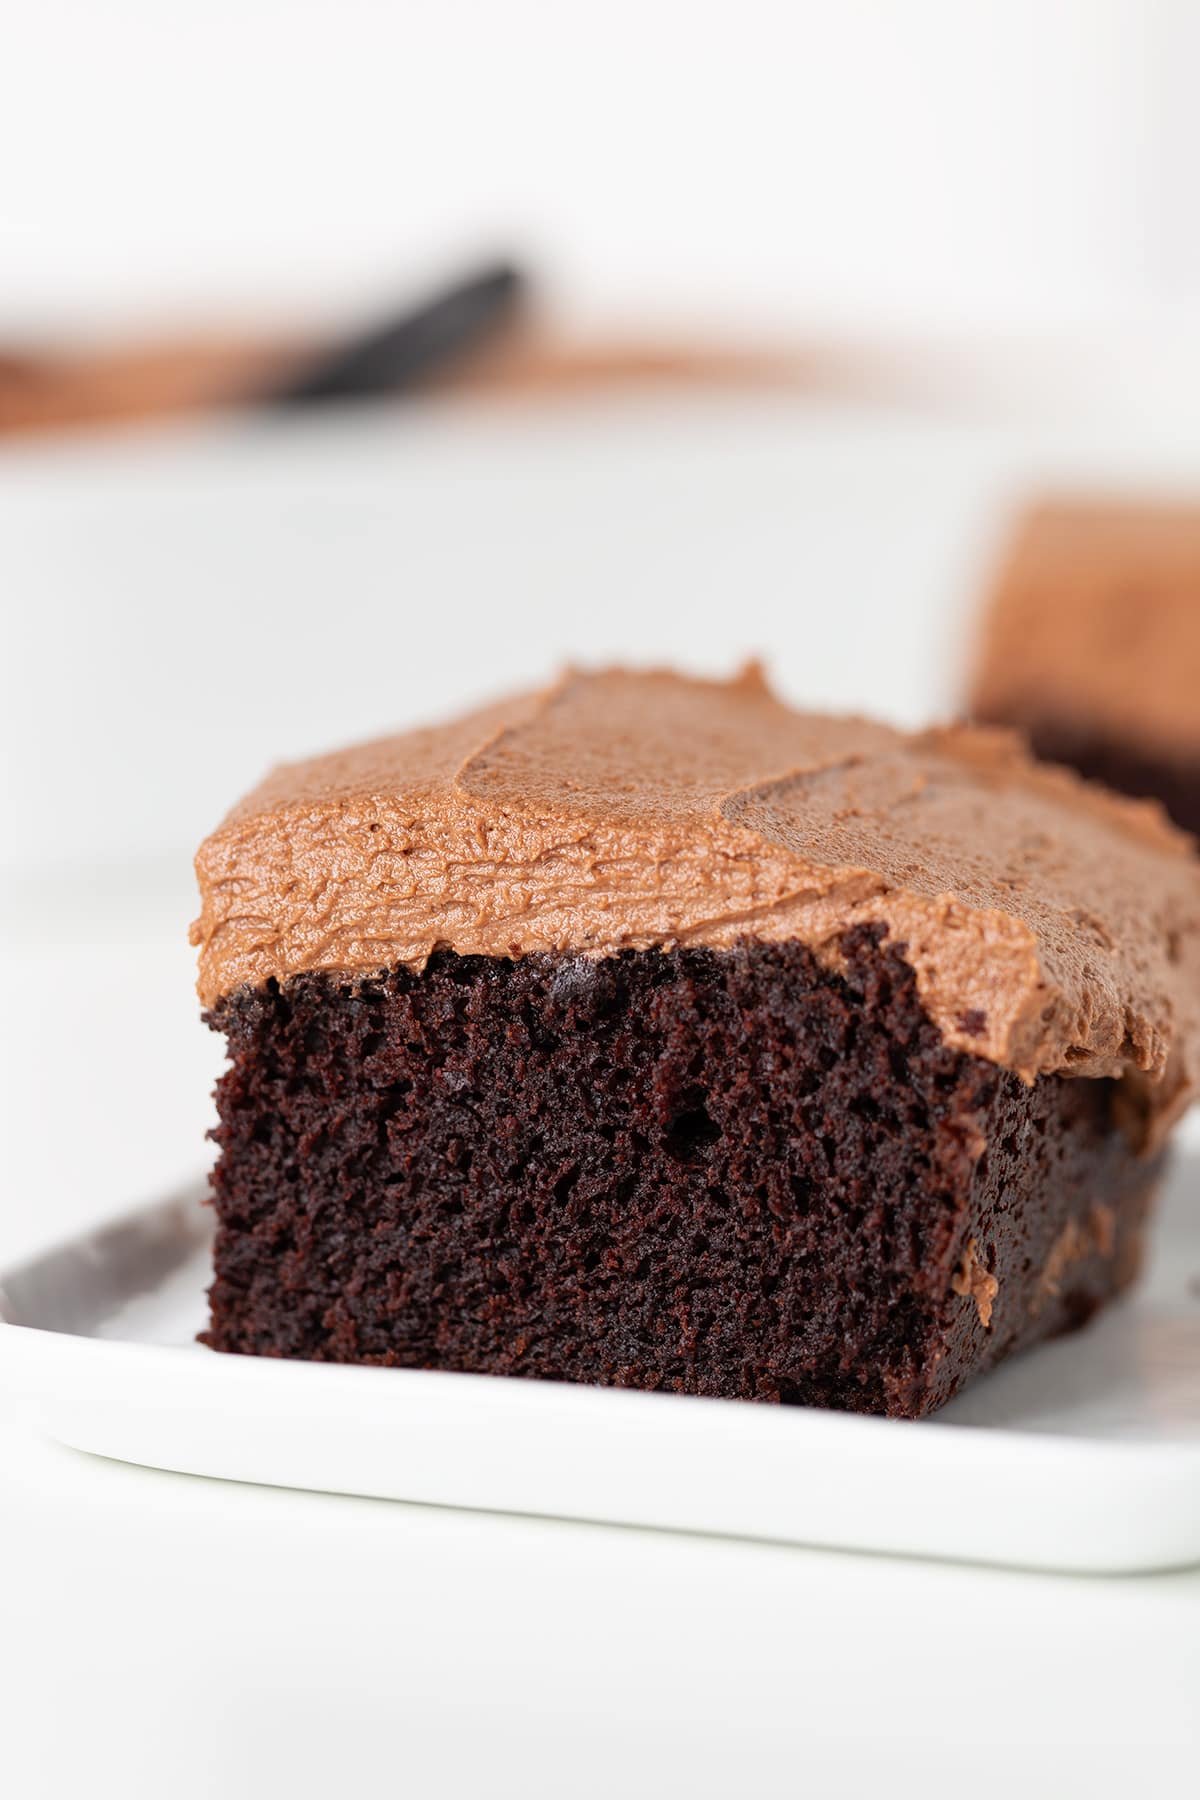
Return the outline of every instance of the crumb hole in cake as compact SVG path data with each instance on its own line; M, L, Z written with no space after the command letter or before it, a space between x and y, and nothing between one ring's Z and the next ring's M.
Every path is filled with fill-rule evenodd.
M679 1162L691 1162L720 1137L720 1131L704 1104L691 1106L676 1115L667 1129L665 1143L669 1155Z

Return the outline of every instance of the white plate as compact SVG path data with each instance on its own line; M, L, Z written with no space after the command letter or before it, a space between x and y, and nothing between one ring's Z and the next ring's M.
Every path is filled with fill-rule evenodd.
M1165 1199L1149 1273L1135 1295L1082 1333L1028 1354L979 1382L932 1421L917 1424L811 1411L476 1376L329 1366L214 1355L191 1342L203 1320L210 1221L196 1188L47 1254L0 1281L0 1378L28 1401L46 1433L71 1446L131 1462L210 1476L441 1504L1064 1570L1112 1572L1182 1567L1200 1559L1200 1157L1183 1158Z

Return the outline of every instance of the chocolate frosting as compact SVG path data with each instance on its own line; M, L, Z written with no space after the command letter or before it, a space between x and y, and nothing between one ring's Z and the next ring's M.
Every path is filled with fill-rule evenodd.
M1153 805L1114 799L1065 772L1034 765L1010 734L961 727L907 735L871 721L795 713L772 696L754 666L730 683L696 681L665 672L569 673L547 691L515 698L448 723L277 769L238 806L198 852L200 997L209 1006L233 989L316 969L365 974L403 963L420 968L435 949L508 958L542 950L601 956L629 949L799 939L835 963L839 937L855 923L880 923L914 969L924 1006L949 1043L1033 1078L1044 1072L1139 1077L1140 1105L1161 1117L1189 1092L1200 1013L1200 865Z

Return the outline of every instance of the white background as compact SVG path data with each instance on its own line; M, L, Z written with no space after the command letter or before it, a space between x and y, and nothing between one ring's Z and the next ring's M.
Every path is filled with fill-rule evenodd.
M1191 0L613 0L562 5L555 0L207 0L40 0L34 8L5 0L5 102L0 121L0 317L39 325L226 304L360 303L373 289L490 242L516 245L546 271L564 305L588 315L688 310L718 320L1037 323L1191 304L1200 278L1200 224L1192 198L1197 145L1194 99L1200 22Z
M567 320L963 336L1002 399L1008 375L986 349L997 330L1096 345L1088 392L1034 406L914 413L771 398L657 404L646 397L508 414L437 411L284 430L254 421L0 452L5 1056L0 1265L101 1214L154 1195L201 1167L216 1049L194 1018L189 851L269 761L436 713L551 670L563 657L669 659L717 672L758 651L792 699L916 718L955 707L974 606L1013 495L1042 479L1198 487L1195 350L1187 317L1200 275L1200 211L1192 202L1197 9L1173 0L694 5L383 5L214 0L208 5L7 1L0 137L0 328L12 335L190 317L348 313L491 245L525 252ZM799 1552L226 1487L96 1463L33 1442L0 1395L0 1770L19 1796L423 1794L1005 1793L1191 1793L1196 1765L1200 1575L1093 1582Z

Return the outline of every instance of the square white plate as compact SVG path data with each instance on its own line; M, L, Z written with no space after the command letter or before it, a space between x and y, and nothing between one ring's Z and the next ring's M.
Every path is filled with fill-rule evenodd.
M1148 1272L1135 1294L1081 1333L1029 1353L983 1379L931 1421L917 1424L823 1412L488 1377L322 1365L215 1355L192 1342L205 1317L210 1221L198 1187L63 1246L0 1278L0 1379L28 1402L45 1433L79 1449L166 1469L247 1481L450 1505L1063 1570L1114 1572L1184 1567L1200 1557L1200 1157L1181 1157L1162 1207Z

